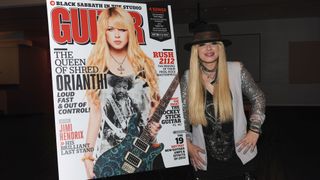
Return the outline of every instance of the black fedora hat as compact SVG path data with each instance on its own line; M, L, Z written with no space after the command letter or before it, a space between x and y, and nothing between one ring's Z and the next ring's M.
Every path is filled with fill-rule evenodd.
M200 44L210 42L215 42L219 41L223 42L225 46L228 46L232 44L231 40L223 39L222 40L220 30L217 24L201 24L199 25L193 29L193 41L189 42L184 45L184 49L190 51L192 45L196 44Z

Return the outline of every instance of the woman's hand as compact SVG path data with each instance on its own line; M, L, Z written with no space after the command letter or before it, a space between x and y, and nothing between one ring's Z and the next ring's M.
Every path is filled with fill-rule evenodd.
M149 133L153 140L154 139L155 139L158 133L161 128L161 124L159 122L149 121L148 124Z
M204 160L204 159L201 158L200 153L201 153L205 154L205 150L193 144L192 144L190 140L187 140L187 145L188 151L190 158L191 163L193 166L195 170L202 169L204 168L202 167L206 164Z
M93 161L94 161L92 155L85 155L83 159L83 163L84 162L87 175L88 179L92 179L96 176L95 175L93 171L94 164Z
M120 141L120 142L124 139L126 135L121 128L117 128L113 130L113 138Z
M236 145L238 148L237 152L238 151L239 152L243 151L243 154L246 154L248 151L249 149L252 153L254 149L255 149L257 141L259 137L259 134L255 132L249 130L244 138L240 140L240 141L236 143Z

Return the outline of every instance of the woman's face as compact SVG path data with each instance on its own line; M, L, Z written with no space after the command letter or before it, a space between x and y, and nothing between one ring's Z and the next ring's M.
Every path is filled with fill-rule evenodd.
M205 43L199 44L198 49L198 55L201 60L208 63L213 62L217 60L219 55L218 56L219 49L218 45L216 43L212 42L207 42L209 43Z
M113 49L117 50L121 50L127 46L129 37L129 33L127 29L121 28L117 28L116 21L112 18L111 17L108 21L108 26L106 32L106 38L110 48Z

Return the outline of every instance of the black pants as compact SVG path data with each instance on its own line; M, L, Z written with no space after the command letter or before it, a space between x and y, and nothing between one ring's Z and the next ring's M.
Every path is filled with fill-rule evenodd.
M257 162L256 164L257 159L255 158L248 162L247 164L243 165L238 156L234 156L228 163L221 162L217 164L214 161L209 155L208 157L208 171L203 171L199 170L195 172L194 173L194 179L203 180L255 180L254 175L256 167ZM230 164L231 161L231 166Z

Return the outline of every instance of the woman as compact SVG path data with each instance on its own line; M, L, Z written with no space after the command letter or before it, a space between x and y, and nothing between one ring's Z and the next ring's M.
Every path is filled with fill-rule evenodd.
M198 26L194 31L194 40L185 45L185 49L191 50L190 63L190 68L185 73L182 79L181 86L185 112L187 135L187 145L191 163L196 171L196 176L201 179L244 179L246 172L248 178L251 169L249 161L253 160L257 152L256 144L261 133L261 126L265 118L265 100L263 92L257 86L249 73L240 62L226 62L225 46L231 45L231 41L221 38L219 27L214 24L204 24ZM252 108L250 112L249 127L247 130L247 122L243 107L242 93L249 98Z
M90 54L87 64L89 66L94 66L98 67L100 73L107 73L108 81L114 76L124 79L117 82L129 82L128 78L133 87L128 88L128 85L119 85L119 88L126 88L126 91L130 89L131 96L129 101L122 101L115 99L113 108L118 110L118 114L115 115L113 119L109 119L107 109L111 107L106 105L108 100L112 95L113 89L116 85L107 89L95 89L87 91L88 102L90 107L89 121L86 139L87 145L95 150L94 152L86 152L83 158L87 172L88 178L96 177L93 170L95 160L102 154L123 140L127 131L129 121L133 114L137 114L138 112L132 109L137 109L130 106L134 103L139 109L139 117L136 124L145 126L148 124L150 136L155 138L160 128L160 124L147 120L151 115L154 109L157 105L159 101L159 93L155 68L152 60L147 57L139 46L137 38L135 34L134 23L130 14L121 8L117 7L113 7L104 10L99 16L97 23L98 39ZM117 136L118 139L111 139L110 135ZM122 120L121 124L114 122ZM95 151L96 155L93 155Z

